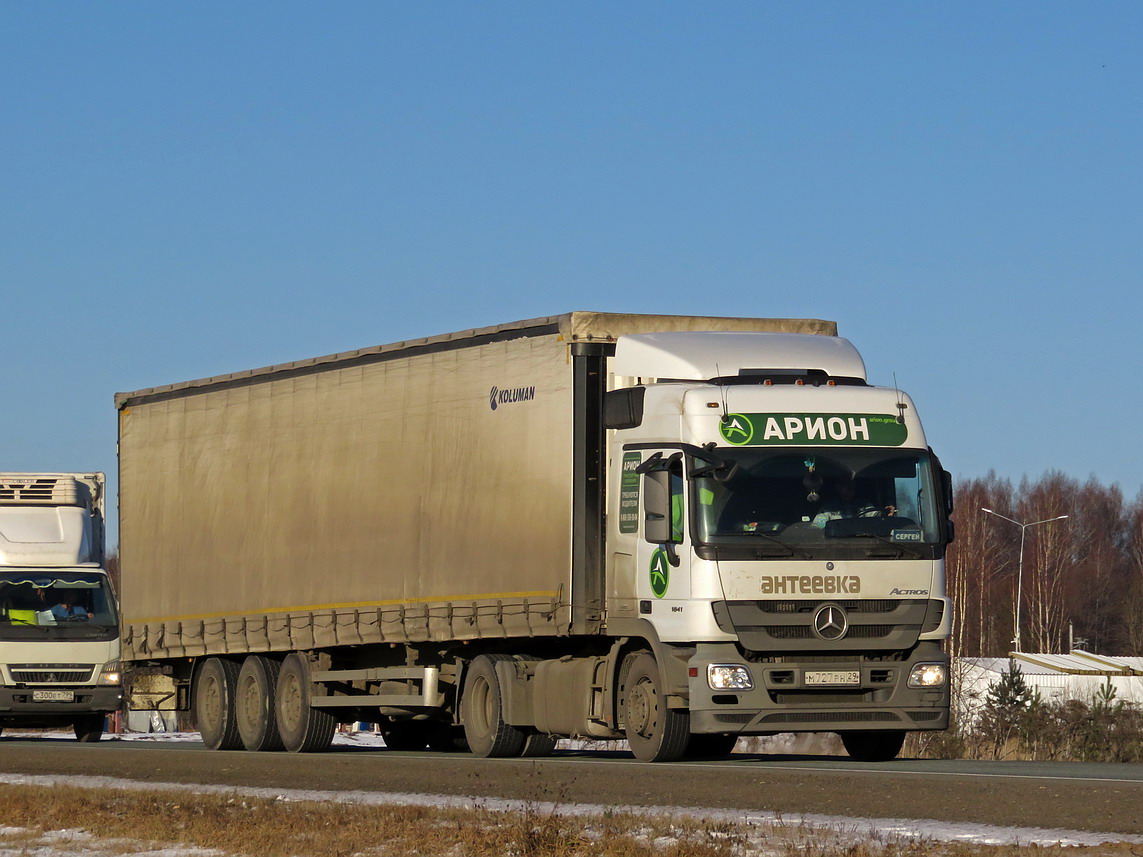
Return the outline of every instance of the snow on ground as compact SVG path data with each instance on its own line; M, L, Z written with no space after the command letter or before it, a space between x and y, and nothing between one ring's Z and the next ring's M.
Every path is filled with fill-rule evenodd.
M135 790L185 790L200 794L235 794L287 801L340 802L367 805L409 805L502 811L528 809L546 814L552 812L570 815L594 815L609 812L655 813L668 816L788 827L801 826L842 832L856 837L905 838L992 845L1087 846L1109 843L1143 844L1143 836L1075 831L1009 827L919 819L888 819L850 818L808 814L791 818L773 813L741 810L660 807L654 808L592 805L460 797L444 795L384 792L346 792L322 790L297 790L135 781L110 777L68 776L38 776L0 773L1 783L46 786L62 784L84 788ZM64 831L54 832L33 845L24 841L14 850L8 850L9 829L0 828L0 857L34 854L38 857L100 857L124 852L98 850L94 843L71 841L86 834ZM199 741L198 733L128 733L107 737L103 740L160 741ZM379 734L364 732L337 732L334 743L361 746L385 746ZM139 852L146 857L210 857L220 852L201 849L185 849ZM6 737L23 734L5 731Z

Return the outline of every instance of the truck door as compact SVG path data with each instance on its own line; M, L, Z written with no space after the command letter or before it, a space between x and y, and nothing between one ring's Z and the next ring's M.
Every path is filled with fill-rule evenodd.
M679 450L650 450L640 467L643 499L639 538L636 547L636 592L641 616L651 619L664 640L669 636L668 629L674 626L680 631L684 630L685 612L691 593L690 511L685 487L683 455Z

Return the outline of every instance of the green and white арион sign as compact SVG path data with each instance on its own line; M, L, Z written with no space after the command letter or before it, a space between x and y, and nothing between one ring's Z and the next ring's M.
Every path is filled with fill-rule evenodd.
M881 414L762 413L748 414L732 413L720 425L721 435L727 443L738 446L757 445L843 445L900 446L908 437L907 427L893 415Z

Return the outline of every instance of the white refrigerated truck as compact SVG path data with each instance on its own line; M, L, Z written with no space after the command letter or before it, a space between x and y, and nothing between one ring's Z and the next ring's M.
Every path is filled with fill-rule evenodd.
M218 749L324 749L338 721L377 721L393 748L451 747L461 740L482 756L541 755L563 736L625 740L639 760L725 755L739 736L795 731L836 731L856 759L892 759L908 731L946 728L949 709L944 553L951 536L951 489L907 394L868 384L862 358L831 321L662 316L577 312L395 344L118 395L124 659L142 672L165 675L170 689L150 685L152 697L193 711L207 746Z
M119 710L122 699L119 658L119 632L115 596L105 565L104 506L105 481L103 473L0 473L0 728L72 727L79 741L96 741L102 736L106 715Z

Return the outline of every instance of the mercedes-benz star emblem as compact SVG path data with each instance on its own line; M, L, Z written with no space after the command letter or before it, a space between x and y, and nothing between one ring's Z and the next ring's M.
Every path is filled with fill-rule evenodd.
M814 617L813 625L815 632L822 640L837 640L843 637L848 629L848 622L845 612L839 607L835 605L825 605L818 610Z

